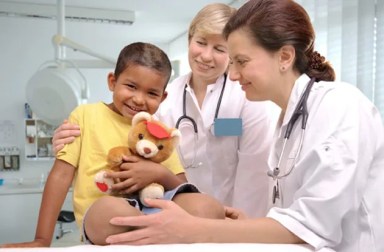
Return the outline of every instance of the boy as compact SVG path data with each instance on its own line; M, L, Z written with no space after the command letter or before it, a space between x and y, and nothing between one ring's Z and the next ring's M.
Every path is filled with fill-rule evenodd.
M109 104L99 103L82 105L78 107L71 113L70 121L80 126L82 135L59 152L49 176L44 190L35 237L35 241L18 244L9 244L8 247L41 247L50 245L54 230L56 220L66 195L73 181L73 199L75 216L78 225L83 231L83 237L87 242L100 245L106 245L105 239L108 235L129 230L110 225L108 220L114 216L123 214L127 216L144 214L140 210L124 199L110 196L105 198L98 190L93 181L95 174L107 166L106 156L109 149L116 146L123 145L127 146L127 133L131 126L132 117L140 111L145 111L153 115L160 104L167 96L165 89L171 75L171 64L166 54L159 48L151 44L138 42L126 46L120 53L114 73L108 73L108 86L113 95L113 103ZM172 190L168 197L191 213L203 217L224 218L224 209L220 204L208 196L197 192L196 188L189 184L184 184L187 179L175 153L164 164L169 170L162 165L132 157L126 160L131 162L121 165L123 171L115 173L111 176L122 178L123 182L119 183L112 188L123 193L132 193L153 182L161 183L166 190ZM192 192L178 194L180 192ZM90 208L86 216L84 214Z

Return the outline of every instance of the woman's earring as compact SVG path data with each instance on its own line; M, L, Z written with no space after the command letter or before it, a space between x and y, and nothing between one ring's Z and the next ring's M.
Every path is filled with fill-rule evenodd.
M283 71L287 70L286 69L285 66L281 66L280 70Z

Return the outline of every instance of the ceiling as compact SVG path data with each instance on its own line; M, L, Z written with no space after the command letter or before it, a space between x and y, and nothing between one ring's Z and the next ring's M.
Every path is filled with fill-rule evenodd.
M123 35L127 40L138 41L145 41L160 44L168 44L186 33L190 22L194 16L201 8L210 3L217 2L227 3L237 8L247 0L162 0L158 1L152 0L67 0L63 0L66 7L67 6L125 10L135 11L135 22L128 28L133 31ZM37 4L45 4L56 5L57 1L53 0L14 0L14 2ZM0 0L0 2L10 2L5 0Z

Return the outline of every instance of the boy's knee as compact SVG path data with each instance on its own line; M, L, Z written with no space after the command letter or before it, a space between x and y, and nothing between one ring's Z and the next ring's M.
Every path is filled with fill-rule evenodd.
M84 226L85 232L91 242L97 245L107 245L105 241L106 237L113 234L125 232L133 229L132 227L120 226L115 226L109 223L110 219L114 217L121 216L132 216L140 214L140 212L129 204L125 199L117 197L109 196L104 196L93 203L89 209L84 217Z
M200 193L183 193L175 195L173 201L189 213L195 216L204 218L221 219L225 219L225 211L223 205L218 201L212 197L208 195Z
M202 207L204 212L207 216L203 216L201 217L220 219L224 219L225 217L225 210L223 205L217 200L205 194L201 194L203 195L203 197L202 201L204 202Z

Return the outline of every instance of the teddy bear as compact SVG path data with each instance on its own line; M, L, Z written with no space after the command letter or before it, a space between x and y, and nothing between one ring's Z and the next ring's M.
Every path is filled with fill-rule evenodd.
M128 147L124 146L118 146L110 149L107 158L109 170L118 171L120 166L123 162L123 156L136 155L150 160L154 162L161 163L170 157L181 138L181 134L178 129L168 127L158 120L155 120L152 115L146 112L138 112L132 119L132 125L128 137ZM145 206L144 199L147 198L163 198L164 194L164 187L157 183L153 183L139 190L139 198L141 203ZM113 179L104 177L106 170L104 170L97 173L95 177L95 182L100 191L106 193L111 194L110 186L116 182Z

